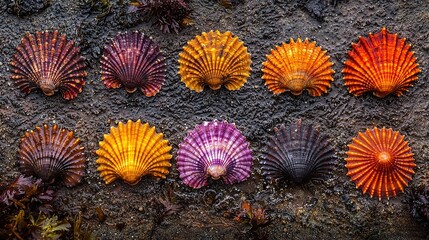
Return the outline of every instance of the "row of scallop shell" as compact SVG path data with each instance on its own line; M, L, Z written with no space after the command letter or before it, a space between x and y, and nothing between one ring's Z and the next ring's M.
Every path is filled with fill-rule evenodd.
M177 168L184 183L193 188L200 188L207 185L209 181L222 179L225 184L232 184L244 181L251 175L252 163L252 152L246 139L234 124L218 120L202 123L189 132L180 145L177 154ZM412 178L415 165L413 155L403 135L391 129L383 129L374 128L358 135L348 147L347 158L348 175L364 193L368 192L371 196L386 197L396 196L397 192L402 191ZM119 178L131 185L138 183L142 176L149 175L164 179L169 172L172 148L162 134L148 124L129 120L126 124L120 122L117 127L111 127L110 134L105 134L96 152L98 156L99 172L107 185ZM319 128L299 120L295 123L287 126L283 125L275 129L275 133L269 141L263 158L260 162L262 173L269 180L285 179L297 183L313 180L326 180L335 166L335 150L331 145L327 136L321 133ZM34 175L49 183L59 178L67 186L73 186L80 182L85 170L85 160L83 148L79 144L79 139L74 137L73 132L62 129L56 125L50 126L44 125L26 133L22 140L19 152L20 171L27 175Z
M79 53L79 48L71 41L56 31L47 31L34 34L26 33L11 62L11 78L23 92L28 93L38 88L48 96L60 91L65 99L73 99L81 92L87 75L85 62ZM366 38L360 37L358 44L353 44L343 71L345 84L351 93L357 96L370 91L380 98L392 93L400 96L418 79L417 75L420 71L414 55L405 39L398 38L396 34L388 33L384 27L380 32ZM223 86L229 90L238 90L246 83L251 71L251 58L243 42L230 32L209 31L205 32L188 42L179 55L179 73L183 82L192 90L199 92L207 86L215 91ZM130 32L119 34L106 45L100 62L101 78L107 88L118 88L122 86L130 93L139 89L147 96L153 96L158 93L165 81L166 75L165 59L158 45L149 37L139 32ZM333 65L325 51L313 41L297 39L290 39L290 43L283 43L272 50L262 68L262 78L270 91L276 94L288 91L297 96L306 90L313 96L319 96L327 92L333 79Z

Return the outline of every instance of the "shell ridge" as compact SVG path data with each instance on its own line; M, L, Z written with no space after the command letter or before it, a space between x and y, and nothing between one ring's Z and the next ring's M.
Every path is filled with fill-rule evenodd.
M159 57L159 53L159 49L153 49L153 52L154 51L158 52L158 54L154 54L150 55L151 50L152 50L153 46L150 46L150 42L151 41L146 38L142 37L141 45L136 47L136 48L140 50L141 53L133 57L135 58L130 61L132 62L136 62L136 70L135 68L136 75L136 79L140 80L143 86L147 84L147 81L141 81L146 78L147 78L147 75L152 72L149 71L151 71L150 67L154 64L154 60L158 58Z
M414 159L408 144L404 139L403 135L396 131L394 132L391 128L387 129L383 127L382 129L375 128L371 130L368 129L364 134L359 134L358 137L353 139L353 143L351 144L347 153L348 157L346 158L348 171L347 175L351 177L355 181L358 188L362 186L363 193L366 193L369 188L371 197L377 195L379 199L386 197L396 196L398 190L403 191L405 186L407 186L413 173ZM368 147L360 153L358 158L354 158L356 139L361 138L366 138L366 135L372 135L369 137L377 140L369 143ZM381 152L389 153L387 161L377 155ZM401 165L405 158L411 165L402 167ZM401 150L405 147L406 151Z
M320 172L321 171L323 170L323 166L322 161L327 161L327 163L331 159L327 158L323 158L323 155L319 153L324 151L326 146L325 142L323 141L319 131L311 125L307 125L307 129L310 133L309 140L308 138L307 142L310 142L310 138L313 139L312 145L308 145L307 157L307 161L306 163L309 167L308 172L309 170L309 174L312 173L316 174L318 168Z
M57 159L56 164L52 164L52 171L58 170L62 170L67 171L66 161L68 158L72 159L71 157L72 151L66 151L65 148L69 148L73 146L70 145L70 140L73 140L67 138L67 135L64 136L65 131L64 131L60 128L59 127L58 132L59 133L50 132L49 134L49 138L53 139L51 144L57 146L52 153L52 157ZM60 146L64 146L64 149L61 149ZM46 127L45 130L46 132Z
M205 77L206 72L207 74L207 69L210 69L212 61L212 55L208 54L211 52L206 52L207 49L205 48L200 49L196 48L196 53L197 51L198 56L203 56L198 63L200 64L200 70L202 74L202 77ZM206 45L205 42L207 42L207 46L209 48L213 48L213 45L212 40L208 39L206 35L205 37L204 35L199 38L197 36L196 40L195 45L197 44L200 46L204 46ZM208 32L211 33L213 33L213 31Z
M235 125L234 127L225 122L220 122L219 124L221 127L218 133L220 134L219 139L223 139L221 140L226 142L224 148L220 149L219 150L219 154L218 158L223 159L223 163L227 168L228 171L228 169L234 170L234 168L232 167L228 167L230 165L236 162L238 160L233 158L235 158L240 157L236 155L236 151L240 147L240 143L243 144L243 142L241 138L240 139L241 135L238 131L234 131L236 130ZM231 173L227 171L227 175Z
M33 67L29 62L29 57L25 57L26 53L26 49L21 47L22 46L18 46L16 49L16 53L14 54L12 59L14 59L10 62L11 68L11 72L14 73L18 74L19 72L19 75L12 75L11 78L12 78L16 81L20 80L23 81L23 75L27 74L28 75L34 74L31 68Z
M60 86L64 84L65 78L75 78L74 88L80 89L80 91L75 91L63 93L63 97L68 100L77 96L76 92L80 92L84 83L86 64L80 62L79 47L75 46L73 41L65 39L65 35L59 35L58 30L52 31L37 32L33 35L27 32L22 39L20 45L16 48L16 52L11 62L11 74L10 78L17 84L21 91L28 93L39 87L45 94L49 96L60 90Z
M212 79L212 74L210 74L212 71L217 72L219 71L216 75L221 73L218 69L217 68L217 64L220 58L217 57L218 52L217 54L218 49L221 49L221 42L223 42L223 37L222 39L216 31L216 36L212 39L207 39L208 43L207 45L208 47L204 49L204 53L203 53L206 58L205 61L206 64L204 70L205 70L205 74L203 75L206 80L209 81ZM199 44L203 44L205 43L201 43Z
M34 69L34 71L31 71L34 77L35 78L31 80L35 82L37 81L35 80L40 78L40 72L38 59L36 56L37 52L39 52L35 48L37 45L33 36L34 35L29 35L25 36L29 39L23 39L23 41L25 52L29 60L29 63L30 69ZM36 63L35 65L31 64L32 62Z
M360 45L360 49L364 49L363 50L362 54L358 53L359 58L364 64L365 68L365 72L368 80L369 81L371 86L377 86L377 83L373 81L376 75L377 77L377 73L380 74L380 70L378 66L378 65L375 64L379 62L375 55L372 54L371 47L368 45L371 45L368 40L364 40L366 41L362 41ZM368 56L369 56L369 60L365 61L364 56L361 55L364 53ZM380 77L384 78L384 75Z
M194 145L198 148L194 148L194 150L199 150L197 156L199 156L193 160L196 162L199 160L201 160L204 167L201 171L205 172L205 168L210 164L210 159L208 159L205 153L207 151L206 147L207 141L206 136L203 131L204 131L202 127L197 127L195 130L194 134L190 135L193 136L189 139L188 144L195 144L191 141L193 140L195 142L200 142L203 144L199 145Z
M117 134L119 126L117 127L112 127L111 130L111 134L109 135L105 134L104 136L104 140L100 143L100 149L96 151L97 155L102 156L102 158L99 158L100 163L100 167L113 169L117 174L119 177L119 172L114 168L115 164L118 164L123 157L121 154L120 149L122 149L122 147L120 147L120 142L118 142L117 137L118 139ZM106 164L106 160L111 164ZM115 146L117 146L120 148L115 148ZM122 125L122 122L118 123ZM107 149L111 149L110 151Z
M50 52L58 54L62 58L56 60L58 61L48 62L50 66L44 71L51 76L46 76L47 78L51 78L58 86L61 80L66 74L71 74L73 71L73 65L78 63L80 60L79 55L78 55L74 45L70 41L64 45L58 45L62 47L59 51L53 51L53 48ZM55 59L52 55L50 59ZM55 41L54 44L58 44ZM66 57L70 55L70 58ZM54 48L57 49L59 48ZM77 71L80 69L76 70Z
M171 147L166 147L167 142L166 141L162 141L162 135L157 133L156 138L157 140L162 143L157 146L152 145L153 148L151 150L147 157L147 158L151 157L153 160L150 162L146 163L148 173L149 172L158 171L159 168L163 169L163 167L169 167L172 165L168 162L165 162L166 158L170 159L172 156L168 153L171 149ZM159 171L164 172L164 169ZM165 155L168 154L168 156Z
M294 174L290 171L295 168L294 163L293 156L289 150L289 149L293 150L295 148L294 146L296 141L294 135L295 137L294 129L292 129L296 126L287 126L287 127L283 125L280 129L280 131L276 134L283 134L281 135L277 135L277 139L279 139L286 145L280 145L283 143L278 142L279 146L278 149L281 149L281 151L284 151L284 155L287 157L282 161L281 161L285 167L286 174L287 172L287 177L292 177L293 175Z

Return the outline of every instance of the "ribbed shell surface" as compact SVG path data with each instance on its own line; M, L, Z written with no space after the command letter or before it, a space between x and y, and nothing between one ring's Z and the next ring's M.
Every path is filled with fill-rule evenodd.
M297 183L301 183L311 179L320 180L327 178L334 167L335 158L334 157L335 151L328 141L328 137L320 133L320 131L311 125L302 124L301 120L298 120L296 124L292 124L288 126L282 125L276 131L275 135L271 137L266 150L265 156L261 162L261 167L263 175L270 179L285 179Z
M262 77L265 81L265 85L275 94L279 94L288 91L295 95L300 95L304 90L308 91L311 96L319 96L327 92L331 82L334 80L332 76L335 71L332 69L333 63L329 61L329 56L325 53L328 51L323 51L321 47L316 47L316 42L309 42L307 38L303 43L299 37L296 42L291 38L289 44L284 43L271 50L271 54L267 56L267 61L263 63Z
M217 91L223 85L229 90L238 90L246 83L251 71L251 62L250 55L242 42L230 32L221 33L218 31L211 31L207 33L205 32L188 42L179 56L179 72L181 79L189 89L199 92L203 90L206 85L212 89Z
M347 153L346 164L348 171L347 175L356 183L356 187L362 189L364 194L368 192L372 198L375 194L380 199L384 197L388 198L396 195L398 191L404 192L404 187L408 185L408 181L411 181L415 165L413 155L407 141L404 141L404 136L397 131L390 129L383 128L381 129L376 128L365 130L367 132L359 133L358 137L354 138L352 143L348 145L349 149Z
M128 32L124 33L120 33L106 46L100 62L101 74L101 78L107 88L118 88L122 86L129 92L133 92L139 89L148 97L156 95L164 84L166 76L166 68L165 59L160 50L159 46L149 37L139 32Z
M404 92L408 91L408 87L412 86L412 83L418 79L418 74L420 70L414 56L414 52L410 51L411 45L407 44L405 38L401 39L395 34L388 33L384 27L380 32L374 35L370 34L368 38L360 37L358 44L352 44L352 49L348 54L348 59L344 64L345 66L343 71L345 84L348 88L350 93L359 96L367 92L371 92L378 97L384 97L392 93L400 97Z
M32 175L42 179L44 182L49 182L57 178L61 179L64 184L69 187L73 186L80 182L85 170L85 164L86 160L84 156L84 148L79 145L80 139L74 137L72 131L68 131L60 128L56 125L50 126L45 125L42 127L36 127L35 131L26 132L21 142L19 151L19 157L20 171L26 175Z
M11 74L10 78L16 83L22 92L29 93L35 89L41 89L45 95L50 96L58 91L62 93L63 98L68 100L76 97L82 90L87 74L85 70L86 66L84 58L80 56L80 51L73 41L67 39L65 35L61 35L56 31L45 31L41 32L36 32L34 35L27 32L23 38L20 45L16 48L16 52L10 63L11 69Z
M168 140L163 139L163 133L157 134L155 127L150 127L148 123L142 124L140 120L134 122L130 120L125 124L120 122L117 127L112 127L109 134L104 134L104 140L99 143L100 148L96 152L99 158L96 162L99 164L98 170L106 183L109 184L119 178L132 185L137 184L143 175L151 175L164 179L169 172L167 168L171 167L170 160L173 156L170 154L171 148L168 144Z
M200 188L208 184L208 178L213 177L207 169L217 166L225 171L221 177L226 184L231 184L243 181L249 177L251 173L252 161L252 153L249 147L249 143L237 128L231 123L215 121L209 122L205 122L195 127L195 129L189 132L180 145L177 155L177 165L181 178L185 184L193 188Z

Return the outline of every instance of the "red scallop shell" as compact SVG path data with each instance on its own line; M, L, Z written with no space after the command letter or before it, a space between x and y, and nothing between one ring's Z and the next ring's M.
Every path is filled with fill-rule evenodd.
M106 46L100 63L102 79L107 88L118 88L123 85L127 91L131 93L139 89L148 97L153 96L158 93L165 81L166 75L166 68L165 59L160 50L159 46L149 37L139 32L129 32L124 33L120 33Z
M345 84L348 88L350 93L359 96L367 92L373 92L376 97L384 97L392 93L401 96L404 92L408 91L408 87L412 86L412 83L418 79L417 75L421 70L419 69L414 56L414 52L410 51L411 45L406 44L406 38L399 39L396 34L390 34L384 27L380 32L374 35L370 34L368 38L360 37L358 44L352 44L352 50L348 53L349 57L345 63L345 67L343 71Z
M22 39L21 43L16 49L16 53L13 57L10 63L11 69L11 74L10 78L16 83L22 92L28 93L38 88L42 90L45 95L50 96L58 91L62 93L63 98L68 100L76 97L82 90L87 74L85 70L86 66L84 58L80 56L80 50L71 40L67 40L66 35L60 35L56 29L55 31L50 31L36 32L34 35L27 32Z
M381 129L376 128L372 129L368 129L363 133L359 133L357 138L354 138L352 143L348 145L349 149L346 160L348 171L347 175L356 183L356 187L362 189L364 193L368 192L372 198L376 194L379 198L395 196L398 191L404 191L404 188L412 178L414 173L413 169L416 165L413 158L414 154L412 153L407 141L404 141L404 136L397 131L390 129L383 128Z
M79 138L75 138L72 131L68 131L60 128L56 125L50 126L45 125L42 127L36 127L35 131L26 132L22 140L19 151L19 160L21 172L27 175L34 175L46 182L49 182L59 177L67 187L73 186L79 183L84 173L86 160L84 156L84 148L79 145L80 141Z

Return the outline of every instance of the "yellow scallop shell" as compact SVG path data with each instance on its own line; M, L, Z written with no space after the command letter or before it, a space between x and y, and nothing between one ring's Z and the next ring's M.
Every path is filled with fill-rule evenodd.
M334 72L332 68L333 64L329 59L330 58L320 46L316 46L316 42L311 42L307 39L303 42L299 37L296 42L291 38L289 44L284 43L271 50L271 54L267 56L267 61L263 63L263 74L262 78L269 89L275 94L279 94L288 90L294 95L300 95L304 90L308 91L311 96L321 96L330 87L330 83L334 80L332 76Z
M155 127L150 127L148 123L142 124L140 120L134 122L130 120L125 124L120 122L117 127L111 127L110 134L105 134L103 141L99 143L100 148L96 152L99 158L96 162L100 165L97 169L100 173L107 185L119 178L131 185L137 184L143 175L152 175L156 177L165 178L169 172L168 169L171 165L169 161L173 157L170 153L172 147L168 145L168 140L164 140L162 133L157 134Z
M189 41L179 56L179 72L181 79L189 89L199 92L203 91L205 84L214 90L219 90L223 84L229 90L238 90L246 83L251 71L251 62L250 55L242 42L230 32L221 33L217 31L204 32L194 39Z

